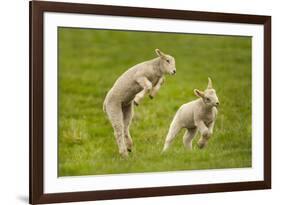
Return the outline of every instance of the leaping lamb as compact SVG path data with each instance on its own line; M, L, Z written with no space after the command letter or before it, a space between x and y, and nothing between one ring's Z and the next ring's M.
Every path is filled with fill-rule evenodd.
M198 129L201 134L201 137L198 142L199 149L205 147L213 132L214 127L217 114L217 106L219 105L219 101L215 90L212 86L212 82L210 78L208 78L208 84L207 88L204 92L194 88L195 95L199 97L199 99L192 101L181 106L176 113L170 126L169 131L164 144L163 152L167 151L178 132L183 128L187 129L183 137L183 142L186 148L190 150L192 149L192 141L197 132Z
M114 133L119 150L119 153L124 157L128 156L128 151L131 151L133 143L132 139L130 135L129 128L133 115L133 103L138 106L143 97L148 93L149 93L150 98L156 97L155 96L164 81L164 75L167 74L173 75L176 73L175 60L172 56L165 54L158 49L154 50L158 56L158 57L148 61L143 62L134 66L129 69L118 78L111 89L110 89L105 98L103 106L104 111L106 112L114 130Z

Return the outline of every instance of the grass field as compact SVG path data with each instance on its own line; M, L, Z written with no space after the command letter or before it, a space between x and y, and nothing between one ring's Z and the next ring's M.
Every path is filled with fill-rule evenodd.
M102 174L185 170L251 167L251 37L171 34L164 33L130 32L64 28L59 28L59 176L89 175ZM157 57L154 52L155 47L174 56L176 60L177 74L173 76L167 76L166 81L155 99L151 100L147 97L140 106L135 108L135 114L131 128L131 134L134 141L134 148L128 159L124 160L119 156L111 125L102 110L102 103L107 92L112 86L116 79L127 69L137 63ZM161 150L171 121L178 108L183 104L196 98L193 93L193 88L206 89L208 76L211 77L221 103L213 135L206 149L200 150L196 145L198 134L194 141L194 150L186 151L182 143L183 130L178 136L166 155L161 155Z

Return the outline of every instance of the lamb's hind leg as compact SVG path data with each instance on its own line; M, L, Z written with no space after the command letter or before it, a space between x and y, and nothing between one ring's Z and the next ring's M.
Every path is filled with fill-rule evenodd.
M182 128L173 120L169 129L169 131L166 138L163 150L161 151L163 152L167 151L171 144L174 139L180 130Z
M109 119L111 123L114 130L114 133L119 150L120 155L124 157L128 156L127 148L125 143L124 134L123 111L122 113L122 110L121 105L111 104L110 104L106 106L106 111Z
M130 133L129 129L134 112L133 114L133 106L131 102L128 106L123 107L123 117L124 127L124 131L125 141L127 148L128 151L131 152L133 144L133 143Z
M198 128L194 128L192 129L188 129L188 131L186 131L183 137L183 142L186 148L186 149L191 150L192 150L192 141L195 135L196 135L197 129Z

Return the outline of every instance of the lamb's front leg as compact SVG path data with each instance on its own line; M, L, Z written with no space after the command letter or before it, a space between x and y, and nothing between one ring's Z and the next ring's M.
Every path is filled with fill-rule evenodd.
M152 83L145 77L142 77L136 80L143 89L143 90L136 95L134 99L134 103L135 105L139 105L140 101L143 99L146 94L147 93L151 91L152 87Z
M134 103L137 107L138 106L140 102L144 97L147 91L145 91L144 89L136 95L134 99Z
M164 82L165 78L163 77L161 77L158 81L156 85L153 87L152 88L150 92L149 96L152 100L154 98Z
M213 129L215 124L215 121L211 122L208 126L209 136L209 139L211 137L213 133Z
M214 121L208 125L207 128L208 128L206 132L206 129L205 132L200 139L198 143L199 148L204 148L207 144L207 143L212 135L215 122Z
M210 133L208 128L203 121L198 121L200 122L196 122L196 126L197 126L200 133L201 133L201 137L198 142L198 145L200 149L204 148L205 147L210 136Z

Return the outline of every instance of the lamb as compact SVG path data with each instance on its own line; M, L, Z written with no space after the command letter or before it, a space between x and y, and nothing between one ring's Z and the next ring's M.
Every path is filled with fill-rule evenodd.
M158 56L158 57L148 61L143 62L134 66L129 69L118 78L111 89L108 92L105 98L103 106L104 111L106 112L114 130L115 137L119 150L119 154L124 157L128 157L128 151L130 152L132 150L133 142L129 130L130 124L133 117L133 103L138 106L147 93L151 99L154 98L164 81L164 75L167 74L173 75L176 73L175 60L173 57L164 53L158 49L154 50Z
M198 129L201 134L201 137L198 142L199 148L204 148L207 144L208 141L212 135L215 122L217 114L217 106L219 105L219 101L215 90L212 86L212 82L210 78L208 78L208 84L207 88L204 92L197 90L199 89L194 89L195 95L199 97L199 99L192 101L181 106L176 113L170 126L169 131L166 138L163 150L163 152L166 152L179 131L183 128L187 129L183 137L183 142L187 150L192 150L192 141L197 132Z

